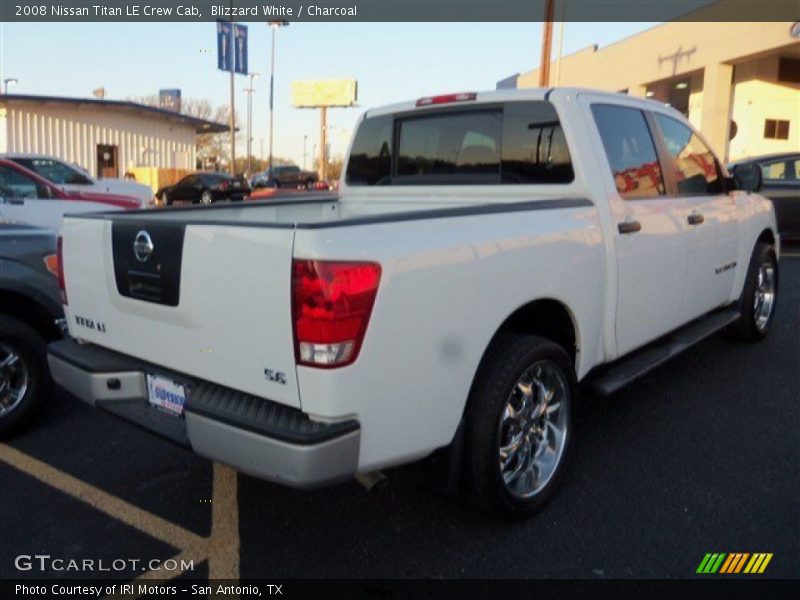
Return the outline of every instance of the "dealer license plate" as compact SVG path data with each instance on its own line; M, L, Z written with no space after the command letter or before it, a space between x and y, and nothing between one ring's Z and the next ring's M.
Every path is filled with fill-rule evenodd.
M148 400L150 404L174 416L182 416L184 409L186 398L186 392L184 386L164 377L155 375L147 374Z

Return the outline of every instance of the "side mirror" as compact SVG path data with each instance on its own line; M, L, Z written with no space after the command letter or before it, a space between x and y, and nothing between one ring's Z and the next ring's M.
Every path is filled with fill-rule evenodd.
M732 175L734 184L736 189L748 192L756 192L761 189L763 177L760 165L753 163L747 163L734 167Z

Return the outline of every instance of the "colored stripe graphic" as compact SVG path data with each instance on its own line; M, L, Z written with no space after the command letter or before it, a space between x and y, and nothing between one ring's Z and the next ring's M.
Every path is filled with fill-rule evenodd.
M774 555L770 553L706 553L701 562L697 568L696 573L701 574L737 574L741 573L752 574L762 574Z

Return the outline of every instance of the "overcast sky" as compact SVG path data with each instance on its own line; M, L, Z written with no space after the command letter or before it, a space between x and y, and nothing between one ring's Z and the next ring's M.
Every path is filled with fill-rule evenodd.
M359 82L359 108L329 110L332 156L343 154L358 115L366 108L439 93L494 89L497 80L538 66L541 42L541 23L367 23L333 24L296 23L277 31L275 109L275 154L303 163L303 136L308 135L308 167L313 144L318 143L319 111L292 108L290 88L293 80L355 77ZM18 77L19 83L9 92L86 97L97 87L105 86L109 100L157 94L160 88L180 88L184 98L206 99L218 106L229 102L229 75L216 69L215 23L181 24L85 23L65 25L55 24L3 24L2 29L2 77ZM265 23L249 23L249 68L262 74L254 86L254 155L260 153L260 138L267 154L270 31ZM562 50L565 55L592 44L607 45L655 25L651 23L566 23ZM246 76L236 76L236 100L240 126L246 126L245 103Z

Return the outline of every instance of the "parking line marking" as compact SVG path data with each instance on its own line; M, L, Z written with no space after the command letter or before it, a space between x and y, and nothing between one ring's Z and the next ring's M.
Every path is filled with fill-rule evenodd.
M240 581L240 546L237 472L229 467L214 462L213 469L212 504L213 508L211 533L208 538L203 538L203 546L187 549L171 558L181 564L180 560L193 560L196 566L208 559L209 581L224 579ZM184 574L181 570L170 571L166 576L162 572L153 570L144 573L133 582L152 580L169 580ZM240 598L237 594L225 596L231 600ZM137 593L134 597L125 596L126 600L140 597ZM210 600L216 597L212 592Z
M239 579L240 569L240 543L237 472L229 467L214 462L213 469L212 522L210 541L209 579L213 580L222 579Z
M177 569L173 571L163 572L155 570L150 570L137 577L130 582L135 585L134 590L139 587L134 584L157 580L160 582L165 582L185 574L182 569ZM203 548L185 550L167 560L176 560L179 566L182 561L193 561L193 565L196 566L208 559L205 544ZM114 594L105 596L102 600L134 600L142 596L135 591L133 594Z
M201 536L89 484L5 444L0 443L0 461L38 480L43 483L84 503L97 510L179 550L171 559L177 561L178 568L173 571L147 570L132 581L170 580L184 574L181 561L193 561L194 566L208 560L209 581L223 579L239 581L240 577L240 546L237 472L224 464L213 463L212 510L211 532L209 537Z
M0 460L21 471L58 490L82 501L94 508L130 526L173 547L184 548L201 544L205 538L135 506L90 484L84 482L5 444L0 444Z

